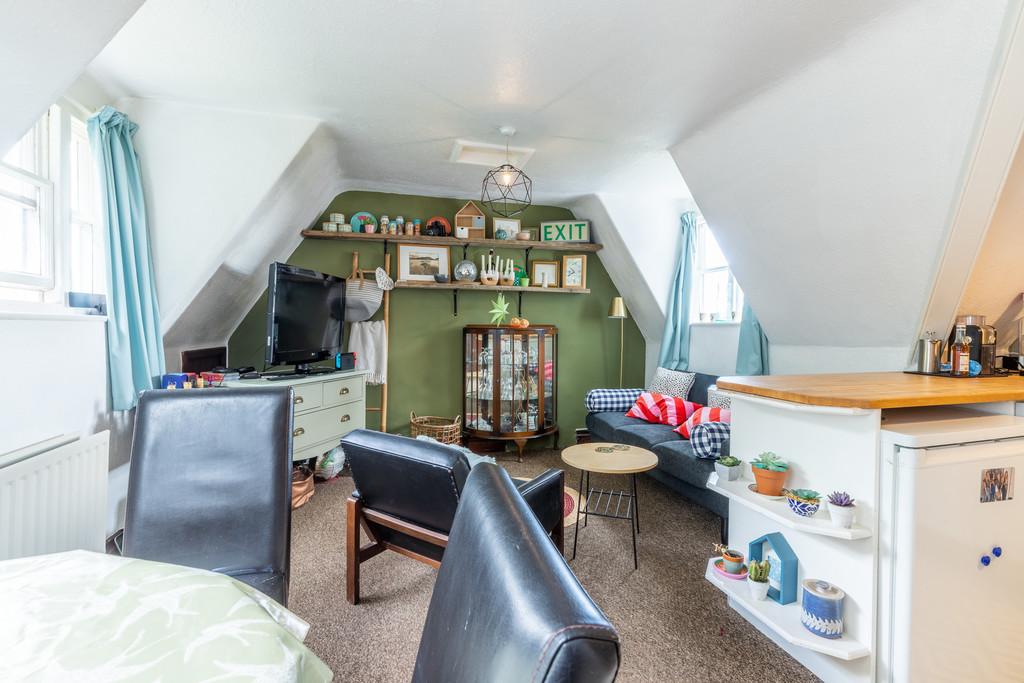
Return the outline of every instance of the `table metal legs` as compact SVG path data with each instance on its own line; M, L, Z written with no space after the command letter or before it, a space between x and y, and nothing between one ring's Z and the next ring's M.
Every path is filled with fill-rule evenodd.
M634 569L638 569L638 556L636 538L640 531L638 497L636 474L631 474L631 492L600 489L596 491L590 486L590 473L581 469L580 478L580 489L578 495L576 525L574 537L572 560L576 559L580 525L580 516L583 515L583 526L586 526L590 515L619 519L625 519L629 521L631 529L634 563ZM585 490L587 494L587 506L582 506L582 497ZM626 509L624 513L620 513L622 502L626 499ZM614 511L610 511L613 500L616 504Z

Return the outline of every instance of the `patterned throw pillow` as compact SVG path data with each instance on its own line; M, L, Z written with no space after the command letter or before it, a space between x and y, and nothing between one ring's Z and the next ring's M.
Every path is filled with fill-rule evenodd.
M693 428L700 424L708 422L714 422L731 423L731 411L726 409L706 407L702 407L692 415L675 430L678 433L685 439L690 439Z
M731 398L718 389L717 386L714 385L708 389L708 407L716 407L720 408L731 409Z
M696 373L675 371L659 367L651 381L647 391L654 393L665 394L678 397L686 400L696 378Z
M588 412L625 412L632 406L644 390L637 387L637 389L593 389L588 392L584 402Z
M690 440L695 457L706 459L718 459L723 445L730 437L731 427L729 423L721 422L705 422L695 426L691 431Z
M678 397L650 392L643 392L630 410L626 413L627 417L639 418L651 423L678 426L702 407L698 404L686 401Z

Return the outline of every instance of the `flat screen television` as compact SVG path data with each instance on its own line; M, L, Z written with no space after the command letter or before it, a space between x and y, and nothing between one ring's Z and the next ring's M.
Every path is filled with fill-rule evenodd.
M268 291L266 361L268 365L293 364L296 375L319 371L309 364L329 358L341 352L345 305L345 282L342 278L286 264L275 262L270 265Z

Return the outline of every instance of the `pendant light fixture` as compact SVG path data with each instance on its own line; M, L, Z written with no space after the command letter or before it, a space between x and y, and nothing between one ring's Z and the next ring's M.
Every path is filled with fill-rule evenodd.
M524 172L511 164L509 157L509 141L516 131L514 127L504 126L498 130L506 137L506 162L490 171L486 174L482 184L481 202L493 212L503 217L514 217L522 212L532 204L532 181Z

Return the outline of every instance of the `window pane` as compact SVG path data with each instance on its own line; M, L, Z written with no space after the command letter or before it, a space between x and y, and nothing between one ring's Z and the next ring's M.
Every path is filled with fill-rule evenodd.
M77 221L73 221L70 228L69 255L71 275L70 290L80 292L105 293L104 243L99 229L91 224Z
M42 228L40 214L41 192L38 187L0 172L0 271L41 276L44 275L42 244Z
M717 271L705 272L702 276L702 299L700 309L702 313L711 314L717 320L726 320L730 319L731 300L729 283L730 275L726 269Z
M6 287L0 286L0 300L15 301L24 301L38 303L43 303L43 292L37 289L25 289L13 287Z
M30 129L22 139L11 148L3 158L3 162L21 169L34 173L39 173L39 147L40 125L38 124Z
M95 189L93 163L91 156L85 124L72 118L72 133L70 142L69 157L70 180L69 184L71 208L74 212L85 215L90 218L94 218Z
M703 259L703 264L705 269L710 269L729 266L719 246L710 229L705 226L703 244L704 248Z

